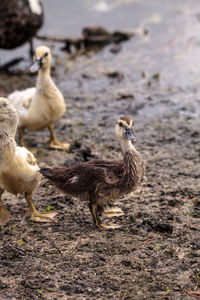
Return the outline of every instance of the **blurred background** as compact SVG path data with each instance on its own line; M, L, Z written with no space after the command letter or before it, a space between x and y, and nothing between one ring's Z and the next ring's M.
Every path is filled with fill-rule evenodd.
M178 83L183 85L188 84L188 76L193 76L191 77L193 83L199 80L199 71L197 67L199 54L199 18L200 10L198 0L177 0L164 2L157 0L94 0L77 0L71 1L59 0L59 4L53 0L41 0L44 11L44 24L37 34L42 36L67 37L75 37L80 35L83 28L91 24L100 25L110 31L121 30L131 31L140 28L148 30L148 35L138 38L133 38L124 44L117 58L110 54L102 54L102 59L106 59L106 55L110 63L128 67L135 75L138 71L163 72L162 79L169 81L174 80ZM0 50L0 62L4 63L16 57L21 57L28 58L28 54L29 46L26 44L12 50ZM34 47L45 42L34 38ZM52 48L59 45L56 43L51 43ZM118 60L120 55L120 63Z
M33 48L44 43L51 48L53 56L53 77L67 100L69 110L68 114L77 122L85 118L90 122L96 112L95 102L99 102L97 122L101 123L102 118L107 119L109 128L112 123L113 115L127 114L127 111L135 116L151 118L170 118L171 114L185 115L192 118L198 118L200 114L199 103L200 96L199 92L200 74L199 61L200 39L199 35L200 25L200 5L198 0L176 0L172 1L148 0L80 0L66 1L42 0L44 19L42 27L35 35L47 37L47 41L33 38ZM25 60L9 68L9 72L1 71L0 76L0 91L2 95L6 95L14 89L21 89L33 86L35 81L29 71L32 60L29 53L30 45L27 43L12 50L0 50L0 64L6 63L13 59L21 57ZM113 33L117 30L134 35L125 41L117 44L111 41L102 47L88 51L78 51L72 47L72 54L63 49L66 43L57 42L48 39L50 37L54 39L70 38L75 39L79 38L84 28L92 25L101 26L106 32ZM76 111L75 105L84 109ZM75 100L85 98L82 102Z

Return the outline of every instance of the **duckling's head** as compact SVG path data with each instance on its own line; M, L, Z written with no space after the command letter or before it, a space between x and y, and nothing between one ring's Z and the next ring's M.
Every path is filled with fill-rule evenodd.
M17 111L16 110L12 103L7 99L2 97L0 97L0 129L4 130L6 132L11 136L14 137L17 129L18 119Z
M34 63L33 64L30 69L31 72L35 72L40 70L41 69L46 70L44 69L49 69L51 65L52 58L50 49L46 46L40 46L36 48L33 58Z
M115 130L117 136L120 141L121 142L129 144L131 142L136 142L136 138L134 134L133 127L133 122L131 118L127 116L122 116L124 117L120 117L116 123Z

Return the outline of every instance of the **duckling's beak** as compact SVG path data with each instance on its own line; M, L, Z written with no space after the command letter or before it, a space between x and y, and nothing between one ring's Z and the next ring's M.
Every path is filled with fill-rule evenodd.
M30 68L30 71L33 73L39 71L39 70L42 66L42 58L40 59L36 59L35 61Z
M132 128L128 127L125 127L124 131L123 132L123 136L127 139L133 141L131 142L136 142L136 138L133 132Z

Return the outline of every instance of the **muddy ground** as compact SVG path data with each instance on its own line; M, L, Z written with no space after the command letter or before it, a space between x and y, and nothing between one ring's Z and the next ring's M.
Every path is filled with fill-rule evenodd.
M116 159L121 157L120 148L114 133L114 125L117 118L122 115L130 115L134 120L137 139L136 147L142 154L146 163L146 178L139 190L132 195L118 200L115 204L123 209L125 215L113 220L122 226L119 230L101 231L95 228L87 204L75 199L67 198L43 181L34 194L35 205L41 211L48 207L59 212L55 224L40 224L31 222L27 216L27 204L21 195L16 200L14 196L4 193L4 202L12 215L12 220L0 232L0 299L171 299L194 299L200 297L200 186L199 182L200 138L199 122L200 112L200 93L198 62L200 54L198 33L200 29L199 19L200 7L197 1L186 2L175 1L169 5L164 6L161 15L155 14L148 18L148 22L141 22L149 31L148 35L134 38L118 47L111 45L98 52L92 52L75 56L69 56L50 43L54 57L53 78L64 94L68 108L67 114L56 125L56 134L62 140L71 142L72 148L70 153L48 150L48 131L38 133L26 133L27 144L38 148L38 162L53 166L75 163L93 158ZM22 89L33 85L36 77L25 73L23 67L19 74L0 73L0 92L5 96L17 88Z

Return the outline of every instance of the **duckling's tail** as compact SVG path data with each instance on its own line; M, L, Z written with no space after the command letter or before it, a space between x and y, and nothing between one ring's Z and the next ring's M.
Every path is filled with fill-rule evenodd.
M40 168L39 172L45 177L49 178L50 177L52 173L50 168Z
M55 186L60 189L65 191L65 188L64 189L63 186L65 187L66 180L66 167L57 167L51 168L41 167L39 171L45 178L47 178L49 183Z
M65 169L67 168L63 167L59 167L51 168L41 167L39 171L42 175L48 179L49 181L57 186L59 186L61 182L65 181L65 175L64 177Z

